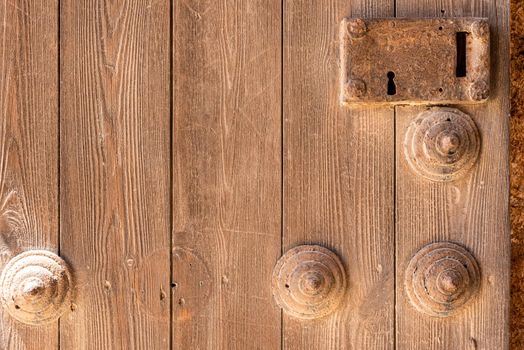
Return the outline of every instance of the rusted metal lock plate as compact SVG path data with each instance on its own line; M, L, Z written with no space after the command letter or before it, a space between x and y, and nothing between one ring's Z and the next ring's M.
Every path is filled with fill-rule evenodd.
M397 104L426 104L477 103L485 101L489 95L490 64L489 25L486 19L474 18L396 19L360 19L352 18L343 20L340 27L341 81L341 101L343 105L380 103Z

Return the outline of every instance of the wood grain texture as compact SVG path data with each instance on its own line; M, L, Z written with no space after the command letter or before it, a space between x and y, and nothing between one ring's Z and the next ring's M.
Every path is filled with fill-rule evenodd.
M9 259L24 250L40 248L57 252L58 246L58 49L58 14L57 1L0 1L0 271ZM58 349L58 323L54 322L47 326L36 328L15 321L0 309L0 349L41 349L41 344L46 344L46 349Z
M173 348L181 349L278 349L281 342L281 315L271 296L271 273L281 251L281 4L279 0L263 0L249 1L209 0L205 1L176 1L174 8L174 72L173 185L174 191L173 214Z
M393 16L393 1L299 1L289 0L285 2L284 35L284 230L283 235L284 251L300 244L319 244L330 248L340 256L347 270L349 286L345 302L335 313L322 319L309 321L295 319L284 315L284 349L394 349L394 223L393 218L394 124L392 108L348 109L339 105L339 64L338 53L339 23L345 16L382 17Z
M427 2L424 7L419 1L397 0L397 17L423 16L469 16L486 17L490 18L492 41L492 82L490 99L486 104L468 107L455 106L473 118L479 128L481 139L481 151L479 161L466 177L447 184L429 182L413 174L407 165L402 149L403 136L409 123L423 108L397 107L397 185L396 189L397 199L397 348L402 349L508 349L508 322L510 251L508 205L509 178L508 151L509 81L509 37L508 19L509 3L505 1L442 1ZM448 240L464 245L478 260L482 275L480 294L462 312L451 318L438 319L425 316L415 311L409 303L403 290L404 272L410 259L417 250L429 242Z
M72 264L77 282L76 308L61 320L61 349L165 349L169 347L170 287L169 221L170 191L169 39L170 7L168 1L79 1L67 0L61 2L61 155L60 159L61 205L61 253Z

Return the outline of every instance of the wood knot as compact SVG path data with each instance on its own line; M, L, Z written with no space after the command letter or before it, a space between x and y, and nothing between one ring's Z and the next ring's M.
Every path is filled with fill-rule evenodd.
M457 312L471 299L477 294L480 284L480 271L477 261L466 249L456 244L448 242L441 242L427 245L418 252L411 260L405 274L405 288L410 301L417 310L431 316L442 317L451 316Z
M70 271L65 261L55 254L51 252L40 250L34 250L21 253L10 260L4 268L0 277L0 301L5 310L14 318L23 323L31 325L41 325L56 321L70 306L72 299L72 279Z
M278 261L273 271L272 282L273 295L277 304L288 314L294 317L304 319L313 319L326 316L338 308L344 297L347 286L346 274L342 263L337 255L325 248L315 245L302 245L294 248L285 253Z
M480 150L480 136L474 121L466 114L456 109L450 108L433 108L418 115L410 124L405 135L404 144L404 153L409 164L416 173L430 180L443 182L452 181L462 176L472 168L478 158Z

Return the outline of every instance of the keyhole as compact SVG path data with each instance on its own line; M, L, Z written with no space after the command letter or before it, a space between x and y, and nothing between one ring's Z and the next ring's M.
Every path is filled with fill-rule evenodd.
M387 87L387 94L390 95L395 95L396 93L396 85L394 81L395 75L395 73L391 71L387 73L388 80Z

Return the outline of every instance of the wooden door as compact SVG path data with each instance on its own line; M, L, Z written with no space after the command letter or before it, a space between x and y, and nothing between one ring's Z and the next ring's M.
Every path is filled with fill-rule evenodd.
M508 1L362 0L204 0L146 1L0 0L0 288L0 349L507 349L508 343L509 269L508 177L509 52ZM372 18L487 17L491 36L490 98L481 104L442 106L469 116L478 134L478 158L463 176L450 182L433 182L415 173L404 153L406 134L428 107L389 104L346 107L340 104L340 25L344 18ZM447 281L471 296L465 304L442 315L430 315L412 302L408 281L432 243L458 254L463 265L450 272L462 271L471 280Z

